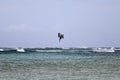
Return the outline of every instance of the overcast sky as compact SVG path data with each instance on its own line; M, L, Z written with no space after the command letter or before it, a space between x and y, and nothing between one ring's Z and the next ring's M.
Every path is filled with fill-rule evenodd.
M85 46L89 47L110 46L120 46L120 0L0 0L0 47L85 47ZM57 35L58 31L64 34L65 38L59 43Z

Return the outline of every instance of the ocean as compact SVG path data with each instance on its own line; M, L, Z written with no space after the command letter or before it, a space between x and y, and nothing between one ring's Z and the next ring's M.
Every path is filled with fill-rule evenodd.
M102 52L96 53L98 52L91 52L93 51L89 48L71 48L67 49L57 48L25 48L25 52L18 52L14 49L8 48L4 48L4 49L0 51L0 80L120 80L120 52Z

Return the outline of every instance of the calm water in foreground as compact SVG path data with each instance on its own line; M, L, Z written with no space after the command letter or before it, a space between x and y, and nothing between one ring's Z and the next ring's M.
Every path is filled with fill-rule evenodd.
M91 53L93 52L86 53L88 52L83 53L81 52L77 53L73 51L71 53L67 52L58 52L60 53L55 52L51 53L53 52L37 52L19 53L12 52L8 53L0 53L0 80L120 80L120 53Z

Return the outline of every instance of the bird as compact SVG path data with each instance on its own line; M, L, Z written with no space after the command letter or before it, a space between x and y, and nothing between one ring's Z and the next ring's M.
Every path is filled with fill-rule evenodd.
M59 43L60 41L60 40L64 38L64 34L58 33Z

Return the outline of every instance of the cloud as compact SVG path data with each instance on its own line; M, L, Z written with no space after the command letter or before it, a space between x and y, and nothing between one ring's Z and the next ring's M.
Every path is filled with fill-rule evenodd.
M2 31L11 32L30 32L39 31L43 31L45 29L42 27L38 27L25 24L19 24L17 25L11 25L4 27L2 27Z
M46 26L36 25L38 26L33 25L23 24L13 24L15 25L10 25L2 27L1 27L0 31L5 32L17 33L18 32L19 33L20 31L20 33L24 32L28 33L32 32L39 33L54 33L59 32L63 32L67 29L65 29L66 27L62 25L56 25Z
M3 5L1 6L0 7L0 12L11 12L16 10L16 7L7 5L5 5L7 6Z
M55 26L51 26L51 29L54 31L59 32L60 31L64 31L65 29L66 28L62 25L53 25Z

